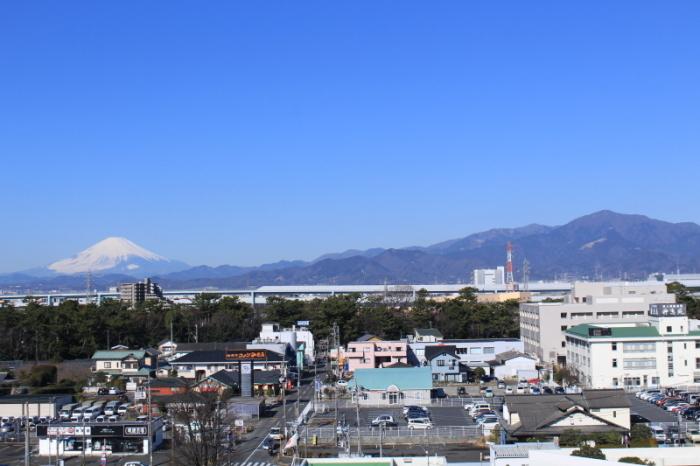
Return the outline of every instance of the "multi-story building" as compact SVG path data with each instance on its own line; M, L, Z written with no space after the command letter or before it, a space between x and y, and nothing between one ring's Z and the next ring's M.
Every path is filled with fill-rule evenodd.
M630 389L639 389L647 387L673 386L700 383L700 331L690 330L684 304L653 304L649 307L647 323L598 325L583 324L567 329L567 366L578 376L580 383L587 387L596 388L624 387Z
M505 282L505 270L503 266L499 266L494 269L477 269L473 270L473 284L477 286L490 286L503 285Z
M349 372L354 372L358 369L366 369L386 367L398 363L407 363L407 341L355 341L347 343L347 348L344 354L345 364L345 370Z
M675 295L667 293L665 284L658 282L576 282L573 287L571 293L563 297L562 301L552 302L522 303L520 307L520 332L525 352L534 356L544 363L566 364L566 348L565 331L572 326L580 324L604 324L621 322L632 323L642 323L648 320L646 313L649 304L675 303Z
M426 352L428 352L428 348L441 347L447 346L454 347L454 353L461 364L470 368L478 367L489 368L489 362L492 361L497 354L509 351L523 352L523 342L515 338L502 338L500 339L453 339L428 342L413 341L409 343L409 363L420 366L430 365Z
M162 288L158 284L151 281L149 277L140 282L130 283L124 283L119 286L120 300L129 303L130 307L149 300L164 300Z
M300 347L303 342L304 357L306 365L312 365L315 358L315 347L313 334L308 328L308 322L300 322L306 325L292 326L292 328L282 329L278 323L264 323L261 330L258 338L251 343L257 344L275 342L284 342L290 344L294 350Z

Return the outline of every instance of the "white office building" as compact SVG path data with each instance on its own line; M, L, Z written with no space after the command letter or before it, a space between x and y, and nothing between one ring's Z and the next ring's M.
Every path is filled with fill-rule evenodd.
M683 386L700 382L700 331L690 329L684 304L653 304L649 307L647 323L598 325L583 324L574 326L566 331L567 351L567 366L576 374L583 385L590 388L617 388L638 389L660 387Z
M292 348L296 350L300 343L304 343L304 357L306 365L313 365L315 358L315 348L313 335L306 325L293 326L293 328L281 329L279 324L275 323L263 323L261 331L258 338L253 341L252 344L277 343L286 343L290 344Z
M473 270L473 284L477 286L487 286L503 285L505 282L505 270L503 266L499 266L494 269L477 269Z
M615 323L644 323L648 321L647 311L650 304L675 303L675 295L667 293L666 284L659 282L575 282L569 294L565 295L561 301L553 302L521 303L520 308L520 332L525 352L537 358L544 363L565 364L567 352L565 334L568 328L581 324L605 325Z
M425 366L430 364L426 357L426 347L455 346L455 355L459 360L460 363L471 368L478 367L482 367L487 369L487 374L490 366L490 362L494 360L497 354L503 353L511 351L516 352L523 352L523 343L519 339L513 338L503 338L499 339L456 339L444 340L433 342L409 342L409 362L416 365Z

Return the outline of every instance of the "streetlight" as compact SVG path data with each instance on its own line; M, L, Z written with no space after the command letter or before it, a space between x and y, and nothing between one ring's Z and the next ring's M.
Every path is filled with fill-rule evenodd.
M356 412L357 434L357 449L358 455L362 455L360 425L359 397L361 393L360 391L364 387L358 387L357 380L357 374L354 378L355 384L355 390Z

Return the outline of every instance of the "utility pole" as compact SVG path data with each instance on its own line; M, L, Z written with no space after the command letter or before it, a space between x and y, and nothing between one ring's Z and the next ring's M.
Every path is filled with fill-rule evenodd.
M356 412L357 434L357 452L360 457L362 454L361 439L360 424L360 419L359 402L360 392L357 383L357 379L355 376L355 390Z
M148 410L148 438L149 460L149 466L153 465L153 445L152 418L152 414L151 391L151 383L150 372L148 378L148 390L147 394Z
M28 425L25 429L25 466L30 466L30 462L29 437L29 430ZM28 419L29 415L29 406L28 402L23 405L22 409L23 411L23 416Z

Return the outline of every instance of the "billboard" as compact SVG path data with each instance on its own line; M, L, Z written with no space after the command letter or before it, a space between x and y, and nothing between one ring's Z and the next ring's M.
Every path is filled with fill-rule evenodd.
M668 303L664 304L649 304L649 310L648 315L655 317L682 317L686 316L686 308L685 304L677 303Z
M267 360L267 354L265 350L227 350L225 353L225 360Z

